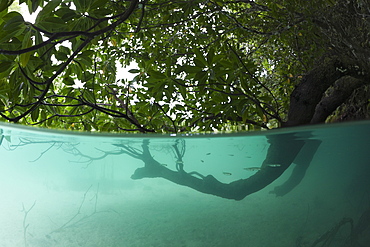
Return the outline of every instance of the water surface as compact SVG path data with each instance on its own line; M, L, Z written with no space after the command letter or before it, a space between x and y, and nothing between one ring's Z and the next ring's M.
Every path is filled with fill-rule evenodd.
M289 129L255 133L192 135L120 135L86 134L43 130L12 125L1 125L0 202L0 247L29 246L45 247L54 246L146 246L170 247L177 246L191 247L218 246L289 247L322 246L358 246L350 243L351 220L357 232L356 241L364 246L370 246L369 229L370 217L363 216L370 206L370 141L370 121ZM250 177L260 170L268 152L271 138L280 139L283 146L287 135L305 143L320 142L302 180L293 190L282 196L276 196L272 191L287 180L295 167L294 163L275 181L263 189L240 200L227 199L202 192L159 176L134 179L140 168L146 167L142 156L145 149L149 150L152 158L164 168L174 172L181 170L199 179L210 175L225 184ZM327 245L322 245L324 240L317 242L329 230L334 236ZM296 160L305 159L304 147ZM289 155L289 150L280 153L282 157ZM360 229L359 220L362 215L361 225L365 230Z

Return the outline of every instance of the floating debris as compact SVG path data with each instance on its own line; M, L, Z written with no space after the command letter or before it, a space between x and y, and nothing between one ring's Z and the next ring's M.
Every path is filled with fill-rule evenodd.
M245 167L247 168L243 168L244 170L251 171L257 171L261 170L261 167Z
M223 174L229 176L233 174L229 172L223 172Z

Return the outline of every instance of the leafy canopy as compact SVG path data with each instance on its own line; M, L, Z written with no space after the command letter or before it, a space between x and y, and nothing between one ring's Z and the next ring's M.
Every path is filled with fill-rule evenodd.
M126 1L104 0L19 0L19 4L26 3L29 13L38 13L34 24L26 21L20 12L8 10L12 0L7 0L0 3L0 116L5 120L27 124L56 128L118 132L123 131L162 132L257 129L275 127L285 119L291 91L303 73L312 68L315 59L322 54L324 45L312 22L312 16L334 5L333 1L321 0L248 1L200 0L186 1L136 0ZM117 78L118 70L133 64L138 68L128 71L136 76L131 80Z

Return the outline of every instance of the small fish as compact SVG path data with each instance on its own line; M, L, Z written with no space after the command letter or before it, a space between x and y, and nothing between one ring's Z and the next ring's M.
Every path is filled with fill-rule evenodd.
M281 167L281 164L268 164L269 167L276 168Z
M208 153L205 155L210 155L212 153Z
M199 160L203 163L204 163L204 160Z
M165 164L161 164L159 165L167 167L169 165Z
M261 170L261 167L245 167L247 168L243 168L244 170L251 171L257 171Z
M223 172L223 174L229 176L233 174L229 172Z
M230 156L234 156L234 154L227 154Z

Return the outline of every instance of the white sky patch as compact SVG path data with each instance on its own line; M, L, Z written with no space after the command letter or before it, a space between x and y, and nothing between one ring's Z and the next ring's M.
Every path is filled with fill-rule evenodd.
M31 15L29 14L28 7L25 3L23 3L20 5L21 9L21 13L25 21L32 23L35 23L35 18L36 20L37 15L41 9L39 8Z
M84 88L85 82L81 82L80 80L75 79L74 82L75 83L72 87L76 89L80 89Z
M129 70L134 69L138 69L138 65L136 63L132 63L129 65L125 67L122 67L122 63L121 65L118 61L116 61L116 65L117 69L116 79L119 80L124 79L128 81L132 81L133 79L137 74L132 73L128 72Z

